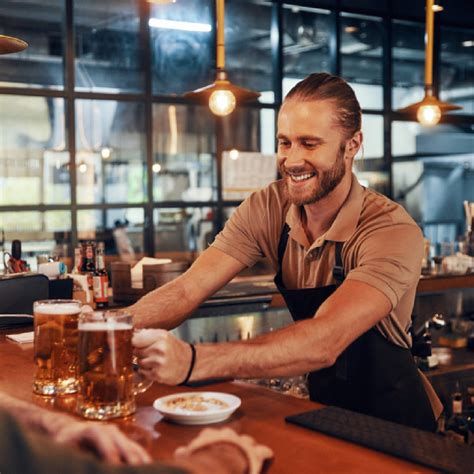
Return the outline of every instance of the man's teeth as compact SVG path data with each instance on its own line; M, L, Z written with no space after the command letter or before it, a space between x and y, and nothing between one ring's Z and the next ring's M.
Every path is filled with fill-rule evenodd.
M290 175L292 180L295 181L303 181L308 179L312 177L314 175L311 173L306 174L297 176L293 175Z

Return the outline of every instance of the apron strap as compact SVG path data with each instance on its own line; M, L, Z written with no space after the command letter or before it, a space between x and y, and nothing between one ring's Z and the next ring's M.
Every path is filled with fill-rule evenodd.
M333 277L336 281L338 285L343 282L345 278L344 266L343 265L342 252L343 242L335 242L335 264L333 268ZM282 267L284 254L287 246L288 237L290 228L286 222L282 229L279 241L278 248L278 267L277 271L280 276L282 273Z
M335 250L335 264L333 268L333 277L339 284L343 282L345 278L344 265L343 267L342 252L343 242L335 242L336 245Z

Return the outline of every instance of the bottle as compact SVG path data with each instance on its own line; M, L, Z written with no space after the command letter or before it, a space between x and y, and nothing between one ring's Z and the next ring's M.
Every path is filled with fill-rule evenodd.
M83 258L82 251L82 247L83 246L79 245L75 248L74 259L74 264L72 269L72 273L75 274L80 274L82 271Z
M92 275L95 271L94 247L94 246L93 242L89 241L88 241L85 246L85 261L83 267L84 271L87 273L92 273Z
M87 275L87 280L89 291L93 296L93 276L95 272L95 266L94 247L93 242L89 241L84 245L84 259L82 269L83 267L83 274Z
M446 435L460 442L468 442L469 429L467 419L463 415L463 404L462 393L460 388L459 381L456 381L455 390L451 396L451 415L446 422Z
M93 276L93 290L95 303L97 308L106 308L108 305L108 288L109 284L108 279L108 275L105 267L104 252L104 246L103 242L100 242L97 247L96 252L96 261L95 270Z

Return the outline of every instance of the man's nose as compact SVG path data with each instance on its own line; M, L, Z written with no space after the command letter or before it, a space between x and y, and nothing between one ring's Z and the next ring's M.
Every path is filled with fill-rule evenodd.
M297 166L304 166L305 162L303 153L298 149L299 148L293 147L286 152L284 162L285 168L289 168Z

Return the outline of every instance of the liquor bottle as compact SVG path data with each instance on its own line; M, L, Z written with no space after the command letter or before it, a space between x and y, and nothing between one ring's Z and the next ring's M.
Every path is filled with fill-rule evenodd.
M83 258L82 251L82 247L83 246L79 245L75 248L74 259L74 264L72 269L72 273L74 274L78 274L82 273Z
M95 266L94 245L92 241L88 241L84 246L84 259L82 269L83 267L83 274L87 275L87 280L88 284L89 292L93 294L93 276L95 272Z
M103 242L100 242L97 247L96 252L96 262L95 271L93 275L93 286L94 298L97 308L106 308L108 305L108 285L109 287L108 275L105 267L104 252L104 246Z
M446 422L446 435L461 442L468 442L469 428L467 418L463 414L463 402L462 393L460 388L459 381L456 381L455 390L451 396L451 415Z
M94 247L94 246L93 242L89 241L88 241L85 246L85 260L83 268L86 273L92 273L92 275L95 271Z

